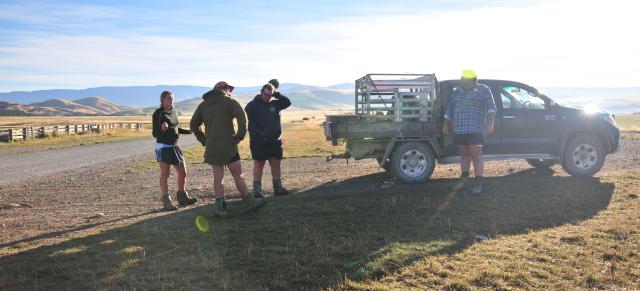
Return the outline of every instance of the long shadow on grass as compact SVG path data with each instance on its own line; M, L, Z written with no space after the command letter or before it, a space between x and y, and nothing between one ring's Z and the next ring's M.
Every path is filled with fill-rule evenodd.
M272 198L266 207L255 213L238 214L238 206L230 203L231 217L225 220L214 219L209 205L147 220L99 234L0 258L0 285L8 288L83 289L107 288L144 289L176 288L187 289L313 289L334 286L346 278L360 280L378 277L429 255L458 252L470 245L478 233L489 237L522 233L588 219L607 207L614 189L614 184L600 182L598 178L540 176L514 173L511 177L486 178L486 193L478 198L450 191L454 180L440 179L417 185L398 185L388 183L388 176L381 173L330 183L286 197ZM193 224L197 215L205 216L210 225L207 232L199 232Z

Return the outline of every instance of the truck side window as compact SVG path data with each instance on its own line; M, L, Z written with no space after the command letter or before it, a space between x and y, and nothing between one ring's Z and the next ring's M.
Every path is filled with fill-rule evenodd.
M500 94L502 102L502 105L504 109L515 108L514 105L515 105L513 101L511 100L515 99L513 97L508 95L504 92L501 92Z
M534 110L539 109L545 109L545 102L540 98L534 94L524 89L513 86L502 87L501 96L503 104L503 108L526 109ZM505 103L505 99L508 99L507 103ZM505 106L509 103L509 107Z

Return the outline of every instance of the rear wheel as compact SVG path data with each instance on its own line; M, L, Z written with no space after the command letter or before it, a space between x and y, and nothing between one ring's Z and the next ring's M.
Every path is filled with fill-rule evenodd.
M565 170L572 175L577 176L592 176L598 172L603 166L606 155L603 144L597 137L589 135L580 135L572 139L567 145L562 165Z
M527 163L528 163L535 168L546 169L544 168L549 168L557 164L559 162L556 160L551 160L531 159L526 159Z
M425 181L430 177L434 170L435 166L435 160L433 152L425 143L419 142L408 142L400 145L395 148L390 159L390 166L392 174L402 182L405 183L420 183Z

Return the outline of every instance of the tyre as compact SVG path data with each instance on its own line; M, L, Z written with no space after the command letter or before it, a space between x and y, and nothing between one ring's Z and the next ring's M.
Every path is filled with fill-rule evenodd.
M408 142L397 146L392 153L390 161L390 166L392 174L399 180L404 183L419 183L424 182L430 177L434 170L435 166L435 158L433 153L429 146L422 142Z
M556 160L550 160L532 159L527 159L526 162L535 168L544 169L549 168L557 164L559 162Z
M566 147L562 165L563 169L573 176L592 176L598 172L603 166L606 156L604 146L600 140L597 137L589 135L580 135L570 140Z

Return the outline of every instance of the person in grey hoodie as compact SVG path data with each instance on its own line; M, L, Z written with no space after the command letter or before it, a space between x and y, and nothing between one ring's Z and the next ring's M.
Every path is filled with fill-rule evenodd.
M200 143L205 146L204 161L212 166L214 178L214 190L216 201L214 205L214 214L219 217L226 217L223 180L225 166L229 169L234 179L236 186L242 197L243 204L245 204L246 211L262 207L268 202L263 198L256 198L250 194L243 176L237 144L244 139L246 132L246 119L243 109L237 101L229 96L234 87L222 81L216 84L213 89L203 95L203 100L199 105L194 113L190 122L190 128ZM233 123L234 118L236 120L238 129L236 133ZM199 128L203 123L205 127L205 133Z

